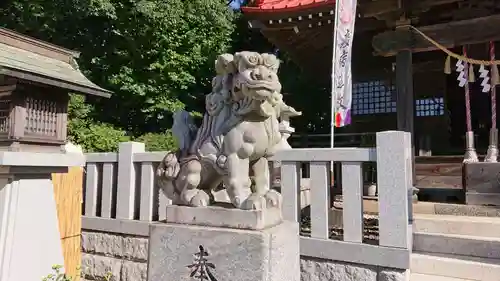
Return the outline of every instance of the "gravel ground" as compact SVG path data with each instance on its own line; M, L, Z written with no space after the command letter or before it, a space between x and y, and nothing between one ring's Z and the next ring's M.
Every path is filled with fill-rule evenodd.
M378 228L378 216L374 215L368 215L364 214L364 243L374 244L378 244L379 237ZM311 228L311 221L309 216L303 216L301 221L301 225L300 234L304 236L310 236ZM343 240L343 227L334 227L330 226L330 239L339 240Z

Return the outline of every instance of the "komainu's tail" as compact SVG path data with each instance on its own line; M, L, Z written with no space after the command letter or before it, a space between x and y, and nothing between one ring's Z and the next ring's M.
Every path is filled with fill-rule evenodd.
M173 120L172 133L177 140L177 142L181 151L189 151L190 148L194 140L196 134L197 128L192 117L188 112L184 110L180 110L173 114Z
M164 158L158 167L156 171L157 181L158 181L158 185L165 195L170 199L175 201L178 195L175 190L175 181L180 171L180 164L178 160L177 154L173 152L169 152Z

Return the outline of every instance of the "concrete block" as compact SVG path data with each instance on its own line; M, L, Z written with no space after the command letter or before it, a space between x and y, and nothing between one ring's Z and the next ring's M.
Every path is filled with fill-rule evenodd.
M121 275L122 264L122 260L109 257L87 254L82 254L82 272L86 279L97 280L101 280L110 273L113 279L110 280L118 281Z
M495 217L500 217L500 208L492 206L476 206L470 205L448 204L437 203L433 205L434 210L434 214L444 215L467 216ZM420 205L425 202L419 202ZM430 203L426 205L431 205Z
M84 253L82 254L81 265L81 275L85 277L90 276L90 277L94 275L94 262L93 255Z
M127 259L139 261L146 261L148 256L148 238L128 237L122 237L123 245L123 249L122 256Z
M90 232L84 231L82 234L82 249L84 253L95 253L110 256L124 258L135 261L146 261L148 254L148 239L139 237L125 236L118 235L99 232Z
M179 281L193 281L191 275L196 276L210 272L213 277L211 281L235 280L242 281L300 281L299 265L299 247L298 224L290 222L284 222L276 226L261 230L248 230L190 225L156 223L151 225L150 232L150 249L148 275L148 281L174 280Z
M384 268L381 268L378 274L377 281L409 281L410 277L410 270L387 269Z
M410 279L410 281L474 281L472 280L468 280L464 279L456 278L441 276L432 275L420 274L412 273Z
M500 260L496 259L478 258L445 254L414 253L412 254L411 267L412 273L417 273L421 274L445 276L455 278L459 278L468 280L497 281L500 275Z
M413 230L417 232L449 234L467 235L471 236L486 237L500 238L500 218L488 217L453 216L441 215L416 215L414 219Z
M120 281L146 281L147 279L147 264L145 263L141 263L128 261L124 261L121 273L121 277Z
M110 256L122 256L123 246L123 242L121 236L111 234L96 232L82 232L82 246L83 252L88 253L95 253L102 254Z
M416 232L418 233L414 233L413 250L416 251L430 253L437 253L461 255L476 257L496 258L500 258L500 239L498 238L481 237L444 234L433 234Z
M303 257L300 263L301 277L301 281L322 281L327 280L350 281L377 281L377 268L374 266L346 263L337 261L330 261Z

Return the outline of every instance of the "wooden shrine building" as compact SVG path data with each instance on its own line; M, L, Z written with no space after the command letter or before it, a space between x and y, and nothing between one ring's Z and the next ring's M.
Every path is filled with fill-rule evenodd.
M462 162L464 155L466 123L464 88L459 87L455 70L455 61L451 62L452 70L450 75L445 74L444 67L447 55L408 26L413 26L454 53L462 54L462 47L467 46L467 56L476 59L489 60L488 42L500 40L500 1L490 0L358 0L352 60L353 82L352 124L340 129L340 133L366 133L396 129L412 132L416 158L416 186L420 188L447 188L457 190L456 201L465 201L463 194ZM279 49L285 52L301 67L314 73L319 80L330 81L335 0L254 0L242 8L251 28L257 29ZM472 126L475 134L476 149L480 157L486 153L491 122L490 95L481 91L481 79L470 84ZM476 78L480 74L476 68ZM324 142L323 146L328 146L328 142Z
M54 264L64 265L66 276L72 280L79 280L81 260L81 229L83 168L79 166L85 163L84 157L67 149L68 112L69 94L74 93L108 98L112 93L91 82L80 70L76 61L80 53L0 27L0 153L2 160L0 195L0 280L39 280L52 272ZM58 275L57 279L67 279Z

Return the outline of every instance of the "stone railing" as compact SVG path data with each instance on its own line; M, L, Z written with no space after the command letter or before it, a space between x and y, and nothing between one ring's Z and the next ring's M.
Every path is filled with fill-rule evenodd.
M374 277L365 280L388 280L397 273L402 279L410 265L411 243L411 162L410 135L402 132L377 132L377 148L289 149L278 153L270 160L281 163L281 191L283 195L283 214L286 220L301 222L304 236L300 237L301 266L303 279L317 280L315 276L339 269L343 272L356 272ZM83 265L85 278L90 280L99 279L108 271L121 280L145 280L147 270L146 261L150 222L165 220L166 205L171 203L158 189L155 183L154 171L166 152L145 152L143 143L121 143L118 153L87 153L86 179L84 190L84 214L82 222L82 237ZM367 227L363 212L362 162L376 162L379 210L376 239L367 242L366 231ZM331 161L340 162L342 167L343 219L343 233L334 236L329 221L332 205L329 173ZM310 177L306 180L301 179L300 163L309 163ZM310 203L310 215L301 209ZM301 183L309 182L305 190ZM308 216L309 222L304 224Z
M86 164L84 216L93 217L147 221L165 220L165 206L171 203L155 185L154 171L167 152L145 152L143 143L128 142L119 144L119 153L86 153ZM303 179L301 190L303 208L308 205L309 197L309 179ZM225 195L216 193L216 199L225 200Z
M411 222L412 207L411 202L412 191L411 182L411 173L412 169L410 137L409 133L391 131L376 133L376 148L329 148L295 149L277 152L273 160L281 161L281 189L283 196L283 213L286 220L301 222L299 191L300 162L310 162L311 209L310 214L310 237L301 237L300 245L301 255L310 257L404 269L409 269L410 263L411 243L412 239ZM365 225L363 213L363 191L362 162L377 162L378 202L379 207L378 222L378 245L363 243L367 238L364 231ZM343 225L343 241L333 240L329 223L329 217L331 205L328 173L331 161L342 163Z
M167 152L145 152L144 144L133 142L120 143L118 153L86 153L86 160L82 228L82 247L83 255L82 259L84 274L90 280L102 278L108 271L114 276L119 276L120 280L145 280L148 245L147 240L150 222L165 220L166 207L170 202L157 187L155 183L154 171ZM301 193L302 208L307 206L309 201L309 184L305 178ZM217 200L226 200L223 190L215 194Z

